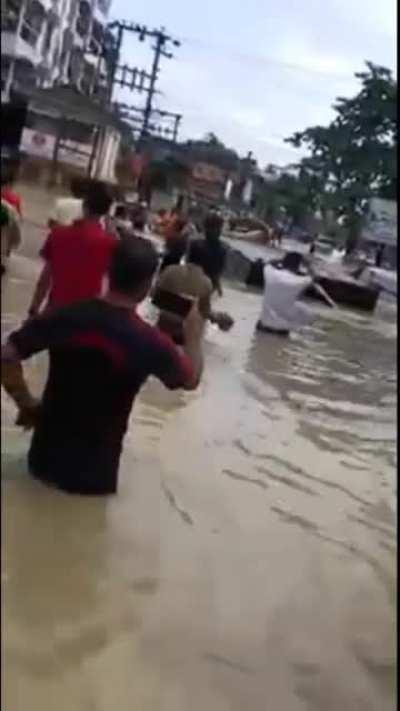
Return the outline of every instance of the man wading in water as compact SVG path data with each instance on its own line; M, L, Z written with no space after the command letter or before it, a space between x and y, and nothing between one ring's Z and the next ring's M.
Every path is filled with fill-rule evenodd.
M184 215L181 207L177 207L172 212L163 229L163 235L165 242L165 250L162 262L159 270L162 271L168 267L180 263L187 249L188 237L187 229L188 225L188 220Z
M221 281L226 261L227 248L221 239L221 235L224 223L222 218L214 208L208 214L205 219L203 227L205 239L203 242L205 249L205 256L203 262L203 269L205 273L211 281L213 287L213 291L217 292L219 296L222 296L222 290Z
M136 313L136 308L149 292L158 262L157 253L150 242L140 237L130 243L119 243L114 252L109 272L109 290L105 297L69 305L33 319L11 335L2 350L2 384L19 409L17 424L34 431L28 457L29 469L34 477L70 493L98 495L112 494L117 491L118 469L123 440L134 399L149 376L154 375L169 389L195 390L200 380L203 366L201 342L205 323L195 305L183 326L183 347L179 350L167 336L144 322ZM50 353L49 373L41 404L32 396L24 380L21 361L45 349Z
M205 275L205 266L207 268L208 252L205 240L195 240L190 243L186 258L186 264L168 266L161 274L157 283L157 289L179 295L192 297L197 300L199 311L205 320L215 324L223 331L229 331L233 324L233 320L228 314L213 311L211 305L211 299L213 291L212 281ZM162 311L158 323L159 328L170 335L177 344L181 343L182 322L180 318Z
M305 324L305 314L296 302L300 297L313 282L313 278L310 267L306 264L309 273L305 275L300 274L300 266L305 263L301 254L294 252L288 252L281 261L268 262L264 268L264 290L262 311L260 319L257 324L257 330L261 332L270 333L281 336L288 336L291 330Z

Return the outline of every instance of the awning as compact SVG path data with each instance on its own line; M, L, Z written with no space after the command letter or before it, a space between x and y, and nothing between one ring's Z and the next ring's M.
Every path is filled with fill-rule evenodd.
M80 92L76 88L69 86L59 86L57 87L36 89L31 92L28 97L29 105L29 110L58 117L92 126L110 127L122 132L126 132L126 124L119 117L116 113L102 106L91 98Z

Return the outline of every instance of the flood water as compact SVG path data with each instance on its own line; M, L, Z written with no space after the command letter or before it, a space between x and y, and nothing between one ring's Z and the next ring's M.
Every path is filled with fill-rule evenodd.
M394 306L383 301L373 316L312 304L315 321L289 341L253 333L260 306L260 295L227 286L221 306L236 316L236 327L229 335L208 330L204 381L196 394L168 393L156 381L147 384L133 412L121 466L119 495L106 501L80 499L52 491L27 477L25 460L29 436L13 427L15 412L6 395L2 394L2 474L3 701L6 711L290 711L392 711L395 707L396 483L396 315ZM16 255L3 285L3 335L18 324L29 301L37 265L31 258ZM38 392L45 373L46 358L38 355L26 369Z

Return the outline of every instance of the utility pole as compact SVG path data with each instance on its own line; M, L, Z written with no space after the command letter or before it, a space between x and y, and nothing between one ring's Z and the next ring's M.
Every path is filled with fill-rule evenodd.
M176 143L178 138L178 134L180 123L183 115L159 109L151 109L151 113L147 125L148 132L156 132L156 134L172 136L172 142ZM114 102L113 105L120 113L121 117L126 119L137 125L140 124L139 137L143 129L143 119L146 108L140 108L134 105L130 105L119 102ZM157 117L162 122L165 120L174 122L165 127L159 125L155 125L153 121L157 121ZM136 133L139 129L135 127ZM144 90L149 92L149 88Z
M110 104L112 101L112 93L115 82L116 76L122 44L124 32L130 32L138 34L140 42L150 38L155 40L153 65L149 77L149 85L147 89L147 98L145 107L143 113L143 123L140 135L140 140L144 140L148 133L151 116L153 109L153 101L156 90L156 83L158 78L160 67L160 62L162 57L170 59L174 56L167 48L171 44L175 47L180 47L180 42L166 33L164 28L157 30L150 30L144 25L119 20L110 23L107 27L111 30L118 29L115 51L115 62L111 74L109 97ZM177 121L175 133L177 135L180 119Z
M181 44L165 33L162 28L160 31L153 33L156 43L154 49L154 58L151 73L150 90L148 94L144 113L142 130L141 135L142 139L146 137L148 130L148 126L152 111L152 104L155 90L155 86L158 76L161 57L164 57L170 59L173 57L172 53L166 50L166 45L171 41L177 48Z
M182 119L182 115L177 114L175 117L175 121L173 133L173 142L175 143L177 142L178 134L180 123Z
M143 116L143 123L140 137L142 141L147 136L152 107L155 85L158 77L160 61L165 46L164 34L161 32L156 38L156 44L154 50L154 56L151 73L150 86L150 90L147 96L147 98Z
M123 39L124 26L120 23L117 27L117 35L116 42L114 50L114 55L111 72L110 73L108 95L108 101L111 105L112 99L113 91L115 83L115 79L120 57Z

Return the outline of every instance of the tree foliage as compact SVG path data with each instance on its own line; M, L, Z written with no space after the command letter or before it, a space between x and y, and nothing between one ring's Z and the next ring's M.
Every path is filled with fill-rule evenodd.
M274 171L270 171L271 180L265 185L262 195L262 203L261 208L267 221L273 221L285 215L294 225L305 226L310 217L314 215L315 211L319 208L318 191L318 184L316 178L301 170L296 175L285 171L281 175L274 177Z
M205 135L203 142L207 144L211 147L218 148L225 148L225 146L223 142L219 139L215 133L211 132L210 132Z
M336 116L328 126L314 126L285 139L295 147L306 147L310 154L300 162L301 173L314 181L313 193L321 210L333 209L336 215L344 216L354 240L361 223L362 216L367 210L369 197L377 196L395 199L397 186L396 150L397 146L397 83L389 70L368 62L365 71L355 75L361 83L361 89L354 98L338 98L334 105Z

